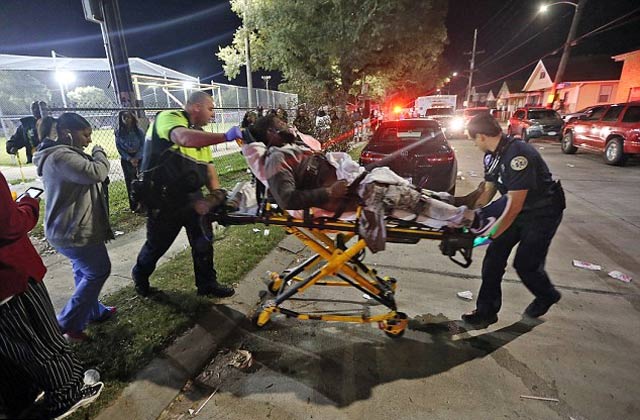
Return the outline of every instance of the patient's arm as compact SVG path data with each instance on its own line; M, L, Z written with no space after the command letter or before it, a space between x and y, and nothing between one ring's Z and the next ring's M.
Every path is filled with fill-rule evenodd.
M469 208L473 209L482 207L491 202L497 191L497 189L494 183L483 181L478 185L477 189L462 197L454 197L454 205L457 206L465 205Z
M330 198L329 189L324 187L308 190L304 190L296 189L295 180L292 171L287 168L283 168L268 179L268 183L271 192L278 204L288 210L295 210L306 209L312 207L326 208Z

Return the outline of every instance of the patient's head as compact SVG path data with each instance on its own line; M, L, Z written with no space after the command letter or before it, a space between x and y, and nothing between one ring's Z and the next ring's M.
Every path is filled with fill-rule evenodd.
M288 129L287 124L274 114L270 114L266 116L258 118L254 124L250 128L251 133L257 141L263 142L265 144L269 147L273 146L277 147L295 141L295 137Z

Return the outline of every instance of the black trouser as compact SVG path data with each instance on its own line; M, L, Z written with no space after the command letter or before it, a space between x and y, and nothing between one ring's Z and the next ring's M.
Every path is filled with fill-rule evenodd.
M544 301L551 301L555 294L555 290L545 270L545 262L549 247L562 219L562 211L553 211L545 214L532 212L519 215L510 227L489 245L482 265L482 282L477 301L477 311L485 314L498 313L501 307L502 300L501 283L507 263L508 258L514 246L519 243L513 265L525 286L538 298Z
M178 209L148 209L147 228L147 239L137 258L137 262L133 269L134 276L140 279L148 279L155 269L157 262L166 252L172 244L182 228L185 227L191 248L195 277L196 288L201 291L205 291L217 283L217 276L214 268L213 253L213 235L211 223L201 224L199 216L189 205Z
M138 170L130 161L125 159L121 159L121 165L124 175L127 193L131 211L136 211L137 204L132 200L131 189L131 184L133 180L137 178Z
M53 412L71 406L80 398L80 390L83 384L83 370L79 362L72 353L69 345L60 332L52 304L44 283L30 280L27 291L13 297L10 301L0 306L0 403L10 416L16 416L23 410L30 406L41 391L45 392L45 407Z

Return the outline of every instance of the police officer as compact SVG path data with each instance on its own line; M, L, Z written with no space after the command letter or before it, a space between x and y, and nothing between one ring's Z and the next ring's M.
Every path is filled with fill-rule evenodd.
M513 248L518 244L513 266L524 284L535 297L534 301L523 311L528 317L537 318L545 314L551 306L560 300L561 295L552 284L544 268L548 249L560 223L565 205L564 193L559 181L554 181L546 163L534 147L522 141L505 136L498 122L490 114L480 114L471 119L467 127L470 136L480 150L484 152L485 180L476 196L475 208L490 202L497 191L508 196L508 204L498 223L489 232L489 245L482 265L482 282L474 311L461 315L464 321L476 327L487 326L496 322L502 299L501 284L508 258Z
M219 285L213 263L213 251L211 225L201 227L193 202L202 198L201 188L209 183L208 162L200 158L207 155L202 149L212 145L241 138L242 134L238 127L233 127L224 134L203 132L202 128L211 121L214 111L213 101L210 95L200 91L190 94L184 111L161 111L147 131L144 147L142 171L146 187L147 225L147 239L140 252L131 274L138 294L146 296L150 293L149 277L155 269L157 261L171 246L181 229L185 227L192 252L197 293L203 296L226 297L233 295L234 289Z

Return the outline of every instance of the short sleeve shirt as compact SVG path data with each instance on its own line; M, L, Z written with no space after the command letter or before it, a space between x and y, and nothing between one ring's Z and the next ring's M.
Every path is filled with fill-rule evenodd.
M166 111L158 114L154 123L159 137L168 141L171 141L171 131L176 128L181 127L192 129L196 129L190 125L187 112L181 111ZM201 162L211 163L213 159L211 148L207 146L196 148L173 145L172 147L183 154ZM147 136L151 138L151 131L148 131ZM148 130L152 130L151 125Z
M545 161L533 146L520 140L503 137L495 153L487 153L484 158L485 180L495 184L499 192L504 195L510 191L527 190L528 194L523 209L534 208L540 200L548 198L551 193L550 189L553 184L552 176Z

